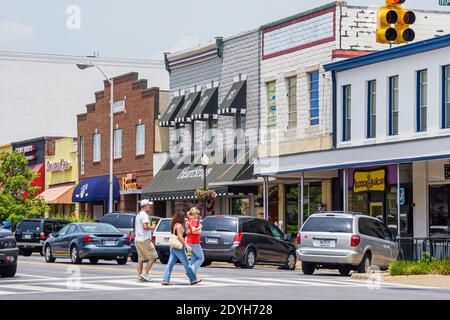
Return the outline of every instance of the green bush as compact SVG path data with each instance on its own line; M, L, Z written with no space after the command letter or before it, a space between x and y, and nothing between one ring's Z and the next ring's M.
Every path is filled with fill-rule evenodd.
M404 275L424 275L429 274L450 275L450 259L446 259L440 260L433 257L428 253L424 253L420 261L397 261L390 264L389 269L389 274L393 276Z

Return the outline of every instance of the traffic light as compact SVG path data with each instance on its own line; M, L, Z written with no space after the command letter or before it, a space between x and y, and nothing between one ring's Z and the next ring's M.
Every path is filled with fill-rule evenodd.
M386 5L379 8L377 20L376 41L379 43L394 43L399 44L413 41L415 37L415 32L410 27L410 25L414 24L416 19L415 13L401 6L407 0L386 0Z

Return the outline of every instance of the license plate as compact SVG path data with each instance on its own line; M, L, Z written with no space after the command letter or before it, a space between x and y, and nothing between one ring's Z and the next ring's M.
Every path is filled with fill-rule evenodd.
M31 239L32 237L32 235L28 234L24 234L23 237L25 239Z
M206 238L206 243L211 244L218 244L218 238Z
M105 246L116 246L117 244L117 242L115 241L104 241L103 244Z
M314 240L314 245L320 247L335 247L335 242L334 240L322 239L316 239L318 240Z

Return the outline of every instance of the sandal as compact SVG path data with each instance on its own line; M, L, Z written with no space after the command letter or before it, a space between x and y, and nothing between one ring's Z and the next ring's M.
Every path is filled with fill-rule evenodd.
M202 280L199 279L191 282L190 281L190 285L195 285L201 282Z
M161 281L161 285L168 286L169 285L173 285L171 283L167 281L163 281L162 283Z

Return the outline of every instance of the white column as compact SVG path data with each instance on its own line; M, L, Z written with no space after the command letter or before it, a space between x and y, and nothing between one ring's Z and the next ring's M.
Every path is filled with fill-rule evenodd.
M298 224L299 230L303 224L304 210L304 174L302 171L301 176L301 180L298 186L299 191L298 194L298 204L299 208L298 212L299 212L298 220Z
M346 212L348 211L348 169L346 168L344 169L343 170L343 211Z

